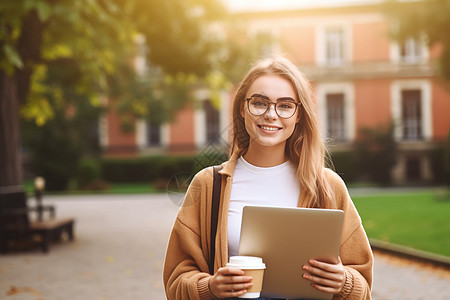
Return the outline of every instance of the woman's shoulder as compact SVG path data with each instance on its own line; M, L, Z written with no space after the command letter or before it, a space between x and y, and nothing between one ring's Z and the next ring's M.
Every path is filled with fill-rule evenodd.
M338 174L333 170L329 168L324 168L324 173L330 185L334 186L335 185L341 186L344 185L345 187L345 183L339 174Z
M205 167L202 169L195 175L193 180L201 181L202 182L207 181L211 181L213 173L213 168L215 167L219 167L219 171L222 175L226 175L231 176L234 170L237 160L234 156L228 160L224 162L219 165L214 165Z
M324 168L324 172L326 180L330 188L332 195L332 200L337 207L342 209L342 207L346 207L351 200L345 183L341 177L333 170L328 168Z
M213 166L209 166L207 167L206 167L197 172L193 177L191 183L191 185L203 185L209 181L212 177L213 170Z
M196 173L193 177L191 182L191 186L202 186L212 184L213 174L214 170L214 167L219 167L224 168L222 167L228 163L229 162L226 162L221 165L213 166L209 166L205 167Z
M204 196L209 194L209 192L212 188L212 167L205 167L196 173L190 180L186 193L185 192L183 203L179 215L183 215L183 211L191 211L195 206L202 205L201 203L208 200Z

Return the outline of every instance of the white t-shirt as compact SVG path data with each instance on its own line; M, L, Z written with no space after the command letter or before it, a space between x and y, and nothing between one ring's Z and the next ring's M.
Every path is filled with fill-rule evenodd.
M297 207L300 191L300 187L295 168L293 164L288 161L280 165L272 167L258 167L250 164L241 156L237 162L233 176L230 201L230 205L228 215L228 255L233 256L238 254L238 250L242 218L243 206L259 205L263 205L282 207Z

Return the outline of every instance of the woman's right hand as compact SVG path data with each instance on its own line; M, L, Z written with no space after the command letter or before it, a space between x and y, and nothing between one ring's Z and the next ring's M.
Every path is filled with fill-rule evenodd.
M246 293L248 288L249 288L253 285L251 276L244 276L244 272L240 268L226 267L225 267L219 269L210 279L209 284L209 288L211 292L215 297L220 298L225 298L238 297Z

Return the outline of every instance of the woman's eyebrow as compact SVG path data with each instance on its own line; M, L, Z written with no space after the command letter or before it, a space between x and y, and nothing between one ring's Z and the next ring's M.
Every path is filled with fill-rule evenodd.
M278 101L287 101L285 100L290 101L296 102L294 98L290 97L281 97L276 100Z
M296 102L294 98L287 96L286 97L282 97L275 99L278 101L284 101L289 100L287 101L292 101ZM260 94L254 94L249 97L255 97L264 98L262 99L270 100L270 98L264 95Z
M261 94L254 94L249 97L257 97L262 98L268 100L270 99L266 96Z

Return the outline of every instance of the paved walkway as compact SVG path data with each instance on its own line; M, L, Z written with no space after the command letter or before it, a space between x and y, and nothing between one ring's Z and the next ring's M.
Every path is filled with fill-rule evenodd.
M165 299L161 276L165 249L172 224L178 209L174 195L157 195L112 195L90 196L47 196L44 200L45 204L55 204L58 217L76 217L76 239L74 243L64 242L51 245L49 255L42 254L39 250L0 256L0 299L11 300L67 300L116 300ZM375 259L373 299L377 300L400 299L449 299L450 291L450 270L444 270L380 254L376 254Z

